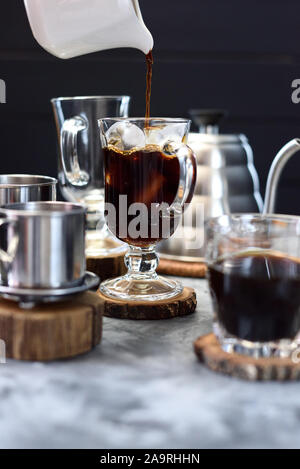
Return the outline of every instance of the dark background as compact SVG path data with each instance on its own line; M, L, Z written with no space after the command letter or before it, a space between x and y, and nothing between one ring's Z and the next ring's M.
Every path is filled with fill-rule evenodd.
M194 107L213 107L229 109L230 114L221 131L247 134L254 152L255 164L259 174L263 193L269 166L276 153L289 139L300 136L300 106L291 102L291 82L300 76L300 0L139 0L145 22L153 35L155 43L154 54L155 60L153 80L152 116L187 116L188 109ZM96 94L130 94L134 100L130 115L144 115L145 58L138 50L123 49L101 52L65 61L52 57L36 43L31 33L22 0L5 0L0 7L0 78L5 80L7 85L7 104L0 104L0 129L1 173L12 172L42 173L56 176L56 135L49 101L51 97ZM300 213L300 152L288 165L281 180L277 211L288 213Z

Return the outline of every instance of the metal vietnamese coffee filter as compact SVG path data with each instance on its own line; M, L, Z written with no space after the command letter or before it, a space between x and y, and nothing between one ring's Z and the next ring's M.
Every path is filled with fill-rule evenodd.
M32 201L49 201L56 200L56 190L57 180L51 177L45 176L25 174L2 174L0 177L0 206L13 203L24 203Z
M62 289L75 287L83 283L85 272L85 209L82 205L59 202L31 202L23 204L10 204L0 208L1 240L0 258L1 272L1 284L14 289Z

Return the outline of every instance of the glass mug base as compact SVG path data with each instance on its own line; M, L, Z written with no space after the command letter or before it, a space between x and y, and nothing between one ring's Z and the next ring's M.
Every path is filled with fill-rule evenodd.
M169 299L177 296L182 292L183 288L181 284L178 281L164 278L155 274L154 276L150 276L143 274L140 275L127 273L126 275L113 279L107 280L101 283L100 290L103 294L111 298L127 301L146 301L153 302L153 301Z
M213 331L218 339L223 350L228 353L234 353L249 356L253 358L269 358L273 357L282 358L293 358L297 354L297 361L300 357L300 342L296 339L282 339L277 341L265 342L253 342L236 337L230 334L216 321L213 324Z

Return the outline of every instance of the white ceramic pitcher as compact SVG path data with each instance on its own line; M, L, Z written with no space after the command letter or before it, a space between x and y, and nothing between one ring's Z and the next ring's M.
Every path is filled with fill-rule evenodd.
M131 47L136 48L147 54L153 47L153 39L143 20L138 1L139 0L24 0L27 13L33 34L38 43L50 53L60 58L65 59L102 50L121 47Z

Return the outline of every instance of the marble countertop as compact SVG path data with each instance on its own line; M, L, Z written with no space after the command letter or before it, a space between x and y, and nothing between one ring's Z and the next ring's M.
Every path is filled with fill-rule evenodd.
M44 364L12 361L0 366L0 448L225 448L300 448L300 383L250 383L213 373L198 362L192 348L193 341L200 335L210 331L212 316L206 280L183 279L183 284L192 286L197 290L198 304L196 313L188 317L159 321L126 321L104 318L104 333L102 343L89 354L73 359Z

